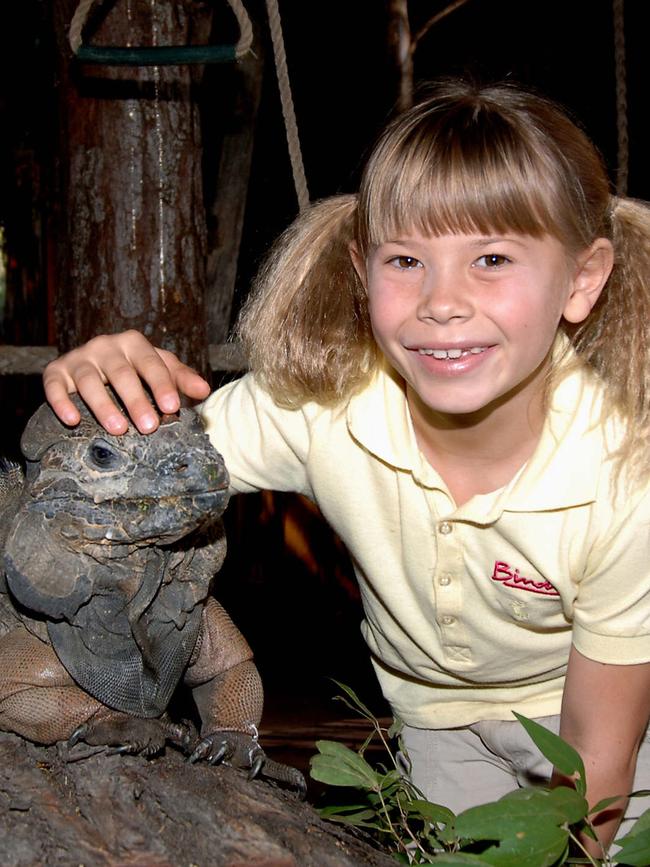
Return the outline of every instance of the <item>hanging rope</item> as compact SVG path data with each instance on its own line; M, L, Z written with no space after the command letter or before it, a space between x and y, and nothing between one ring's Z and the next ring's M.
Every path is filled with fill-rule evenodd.
M239 40L236 45L200 45L133 47L95 46L82 44L82 32L94 0L80 0L69 27L69 41L73 52L80 61L116 65L180 65L200 63L226 62L241 58L250 51L253 39L253 30L250 18L241 0L227 0L238 23L240 34Z
M627 98L626 59L624 21L624 0L613 0L613 17L616 87L617 144L617 179L616 186L617 196L627 196L629 160L628 113Z
M277 0L266 0L267 11L281 102L293 179L300 211L304 210L309 204L309 195L304 168L289 78L279 9Z

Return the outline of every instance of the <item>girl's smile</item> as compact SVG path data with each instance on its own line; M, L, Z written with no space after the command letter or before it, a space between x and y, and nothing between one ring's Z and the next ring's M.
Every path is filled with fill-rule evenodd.
M490 351L494 347L486 346L455 346L446 348L418 348L417 353L425 358L422 362L429 370L443 376L447 375L452 376L467 372L479 366L485 360L481 357Z

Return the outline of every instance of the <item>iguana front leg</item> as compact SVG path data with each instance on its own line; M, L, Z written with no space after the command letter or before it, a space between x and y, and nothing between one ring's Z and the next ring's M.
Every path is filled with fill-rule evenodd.
M110 709L79 688L62 665L51 646L38 638L20 625L0 638L0 730L12 731L33 742L45 744L67 741L71 747L81 741L93 745L113 746L126 752L150 755L159 751L168 740L184 747L196 738L187 725L174 725L166 719L141 719Z
M186 683L193 687L193 695L202 720L201 733L202 739L190 756L190 761L206 760L212 763L222 762L250 770L253 777L261 772L264 776L291 785L303 794L307 789L301 773L295 769L267 759L257 739L257 732L263 709L263 690L260 677L252 660L252 652L248 644L220 604L212 598L208 598L203 613L202 626L195 654L185 676Z
M201 720L201 735L205 737L217 731L237 731L247 735L260 724L263 707L263 689L260 677L252 660L252 652L248 644L223 608L214 598L210 597L206 601L202 614L201 628L194 653L184 677L185 683L191 687Z
M34 742L48 744L67 739L77 727L91 719L103 706L76 685L58 659L51 646L42 641L20 625L0 638L0 729L14 732Z

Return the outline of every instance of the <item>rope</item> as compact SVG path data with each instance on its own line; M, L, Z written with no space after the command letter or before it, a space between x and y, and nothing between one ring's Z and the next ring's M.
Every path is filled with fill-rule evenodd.
M301 151L293 101L289 79L279 9L277 0L266 0L267 10L279 89L293 179L300 212L309 205L309 193L307 185Z
M629 160L629 146L627 108L626 56L625 43L624 20L624 0L613 0L613 18L615 61L616 89L617 145L617 175L616 190L618 197L627 195Z
M69 40L73 53L77 54L82 41L82 31L94 0L80 0L71 22L69 30Z
M235 55L238 60L248 53L251 49L253 41L253 29L251 20L243 4L242 0L228 0L229 5L237 20L240 31L240 38L235 48Z
M95 47L82 48L82 32L94 0L80 0L71 22L69 30L69 40L73 53L82 59L98 62L134 65L142 64L161 65L176 63L195 63L216 62L232 59L232 46L169 46L123 49L111 47ZM239 26L240 37L234 48L234 58L238 60L250 51L253 40L253 30L250 18L241 0L227 0Z

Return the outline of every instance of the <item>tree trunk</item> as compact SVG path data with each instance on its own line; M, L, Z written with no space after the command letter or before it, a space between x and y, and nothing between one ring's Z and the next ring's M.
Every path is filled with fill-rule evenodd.
M63 351L97 334L137 327L155 343L170 349L203 372L208 372L205 302L205 264L206 230L201 168L201 140L198 108L194 95L199 66L118 67L82 65L72 59L66 34L77 0L57 0L54 11L60 58L61 147L60 152L61 202L57 299L58 344ZM210 29L210 7L191 0L122 0L93 7L86 31L92 44L126 46L207 43Z
M246 774L230 768L188 764L174 751L154 760L98 753L75 763L65 763L65 747L39 748L11 734L0 733L0 847L3 867L31 867L37 863L63 867L237 867L392 867L394 860L338 826L321 821L312 807L286 792L261 781L248 781Z
M388 0L388 22L387 29L389 54L397 85L397 108L401 111L405 110L411 106L413 101L414 74L413 67L412 40L408 6L408 0Z
M215 181L216 189L208 214L208 246L206 298L209 344L224 344L229 335L241 239L245 213L254 143L255 123L261 95L264 63L262 41L256 38L255 52L246 56L228 71L228 106L220 125L222 140L218 171Z

